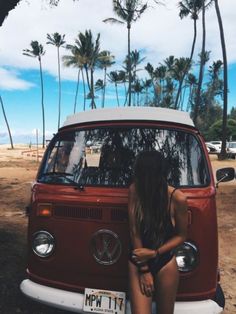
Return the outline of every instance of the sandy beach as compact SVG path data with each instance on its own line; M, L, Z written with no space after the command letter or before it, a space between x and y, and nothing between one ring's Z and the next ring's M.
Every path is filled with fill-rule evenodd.
M65 313L65 311L56 310L30 301L21 294L19 290L19 284L25 275L27 248L26 244L27 222L27 218L25 215L25 208L29 201L31 184L35 178L40 161L43 154L43 150L23 145L17 145L14 150L10 150L10 145L0 145L0 197L1 201L0 218L0 314L13 314L17 313L32 314L53 314ZM219 235L220 266L221 274L221 284L225 294L226 304L224 314L229 314L236 313L236 218L235 206L236 200L236 180L233 182L223 183L219 186L217 196ZM214 173L216 169L229 166L236 168L236 160L218 161L217 156L210 156Z

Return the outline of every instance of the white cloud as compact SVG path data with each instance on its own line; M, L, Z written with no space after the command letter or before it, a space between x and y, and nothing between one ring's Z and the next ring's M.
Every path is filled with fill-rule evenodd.
M37 142L36 129L27 131L22 129L16 129L12 128L11 130L10 128L12 139L13 139L13 143L28 143L32 142L35 143ZM4 144L9 142L9 136L8 132L4 131L2 132L1 130L0 135L0 144ZM46 130L45 135L47 140L52 138L54 132L52 131ZM42 133L38 128L38 138L39 144L42 140Z
M86 29L91 29L94 35L101 32L101 39L102 49L109 49L115 55L117 60L121 63L125 56L127 51L127 31L125 25L111 25L103 23L103 19L116 16L112 10L112 0L83 0L77 1L61 0L58 6L51 9L44 5L38 0L33 0L26 2L22 0L20 4L15 10L11 11L0 30L1 43L0 56L0 65L6 65L16 67L20 69L38 68L38 64L37 60L22 55L23 49L29 48L31 40L37 40L44 45L46 53L43 59L43 69L56 76L57 72L56 54L55 47L46 44L46 37L47 33L51 33L58 32L66 35L67 43L73 43L79 31L83 31ZM156 5L153 1L151 6L143 15L140 20L133 24L131 29L132 49L145 50L146 60L157 64L170 55L181 56L188 56L190 52L193 34L193 22L189 17L181 20L178 15L177 0L167 0L165 6ZM221 10L225 31L227 46L228 62L236 62L236 38L234 33L234 29L236 13L236 0L225 0L220 2ZM212 58L217 59L222 58L218 26L214 6L206 12L207 24L207 45L206 49L212 51ZM65 69L61 70L63 79L76 79L76 74L74 69ZM201 20L199 19L198 23L199 27L196 53L200 52L201 36ZM66 50L62 50L61 54L67 54Z
M0 89L9 90L26 90L34 86L31 82L28 82L18 77L19 75L20 74L16 71L12 69L8 70L0 67L0 78L1 76L0 85Z
M43 44L46 53L42 58L43 70L57 78L57 59L55 46L47 45L47 33L51 34L57 32L65 35L66 42L72 44L80 31L83 32L87 29L91 29L94 36L101 33L101 49L108 50L116 57L117 64L111 69L120 69L127 52L127 30L126 25L120 25L104 24L103 19L110 17L115 17L112 7L112 0L60 0L58 7L50 8L45 4L46 0L22 0L16 9L12 10L0 29L0 89L7 91L4 97L8 106L7 111L11 126L14 120L15 131L13 129L14 139L31 138L35 139L35 135L31 131L34 127L41 126L41 112L34 99L31 106L27 107L28 103L17 102L12 91L29 89L34 86L31 82L26 81L23 71L32 69L39 70L39 64L37 59L27 57L22 54L23 49L29 49L31 40L36 40ZM166 6L156 5L153 0L148 0L152 5L132 27L131 32L131 48L141 50L141 56L146 58L143 64L150 61L155 67L170 55L179 56L189 56L193 37L193 22L189 17L181 20L178 15L179 10L177 6L179 0L165 0ZM228 63L236 63L236 38L235 34L236 0L224 0L219 2L224 27L227 49ZM206 49L211 51L212 60L222 59L219 31L214 5L206 13L207 40ZM45 99L50 106L46 107L46 111L50 110L51 115L46 115L46 126L48 130L56 129L57 121L57 113L53 96L55 85L49 90L45 90L45 98L49 96L53 99ZM62 109L64 116L70 113L70 100L72 109L74 86L72 88L64 89L63 93L67 102ZM77 81L77 71L73 68L61 68L62 79ZM111 83L106 96L106 107L111 103L117 103L114 88ZM198 34L196 46L195 59L201 48L201 18L198 22ZM1 139L7 135L3 118L0 112ZM61 49L61 55L70 53L64 49ZM97 79L101 72L96 71L95 78ZM35 92L39 93L39 89L35 88ZM48 131L48 138L52 132ZM23 92L22 98L27 95ZM38 73L36 82L38 82Z
M0 138L6 138L8 136L7 132L0 132Z

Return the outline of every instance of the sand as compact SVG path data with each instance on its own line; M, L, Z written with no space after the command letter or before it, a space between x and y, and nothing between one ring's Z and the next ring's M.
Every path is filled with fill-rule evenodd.
M17 145L14 150L9 149L10 145L0 145L0 198L1 202L0 211L0 265L1 269L0 274L0 314L7 314L21 313L28 314L53 314L65 313L30 301L23 296L19 290L19 284L25 276L26 260L26 243L27 221L24 211L25 207L29 202L31 185L36 175L40 160L44 150L34 147L30 148L24 145ZM226 306L223 314L229 314L236 313L236 218L236 180L233 182L223 183L218 187L217 201L218 211L219 241L221 282L226 298ZM220 167L232 167L236 168L236 160L218 161L217 157L212 155L210 157L214 173Z

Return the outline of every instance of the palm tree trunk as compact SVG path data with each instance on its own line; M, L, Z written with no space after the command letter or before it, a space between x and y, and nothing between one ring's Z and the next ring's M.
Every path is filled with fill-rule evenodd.
M79 88L80 72L81 70L79 68L77 78L76 91L75 95L74 108L74 114L76 111L77 100Z
M125 81L124 84L125 98L124 105L123 106L125 107L127 102L128 94L126 86L126 85Z
M133 98L132 96L133 100L132 102L134 107L135 105L136 107L136 93L137 92L133 91Z
M0 100L1 104L4 117L7 127L10 140L12 150L13 148L14 150L13 142L11 134L10 129L6 115L2 99L1 95L0 98Z
M180 95L182 88L182 84L183 80L182 82L183 76L182 78L179 82L178 89L177 88L177 93L174 106L174 109L178 109L178 106Z
M61 79L60 62L60 58L59 47L57 47L57 51L58 63L58 76L59 82L58 80L59 93L58 108L58 129L60 128L60 124L61 110Z
M95 98L94 95L94 75L93 77L94 70L92 66L90 71L91 77L91 92L90 90L91 94L91 108L94 109L96 108L96 106L94 98Z
M39 57L40 71L41 88L41 100L42 112L43 128L43 132L42 147L45 148L45 121L44 104L44 95L43 78L42 69L41 58Z
M87 65L84 66L85 69L86 77L89 90L91 93L91 87L89 78L88 69Z
M116 82L115 84L116 93L118 108L120 106L119 102L118 91L118 87Z
M196 39L197 35L197 21L198 20L194 19L194 34L192 46L190 57L189 59L190 59L189 61L191 64L193 56L195 48Z
M181 110L183 110L185 96L187 87L185 85L182 90L182 92L180 96L180 103L179 101L180 105Z
M148 87L146 87L145 94L145 105L149 104L148 103L149 98L148 97Z
M82 74L83 86L84 100L84 105L83 109L85 112L86 106L86 94L85 81L83 69L81 70Z
M192 105L193 93L193 89L194 89L192 85L190 85L189 90L189 97L188 98L186 111L188 112L190 109Z
M130 49L130 33L131 25L129 24L127 25L128 31L128 106L131 106L131 78L132 80L131 75L131 66Z
M105 98L106 84L106 75L107 69L105 66L104 71L104 84L102 98L102 108L104 108L105 102Z
M194 53L196 40L197 32L197 26L196 19L194 19L194 32L193 41L192 45L191 52L188 64L187 64L184 72L179 84L179 88L178 89L176 98L174 108L177 109L179 101L180 94L182 89L182 85L184 81L185 77L187 74L189 70L190 66L192 62L193 55Z
M201 90L203 79L204 69L205 59L204 61L205 49L206 32L205 21L205 0L202 0L202 42L201 59L200 66L198 83L196 96L195 103L194 113L193 117L193 121L196 125L198 116L201 103Z
M228 94L228 76L227 61L227 57L225 41L223 25L222 21L219 7L218 0L215 0L215 7L219 26L221 42L223 58L224 78L224 82L223 103L223 111L222 132L222 144L221 149L220 156L221 160L226 158L226 143L227 137L226 133L227 121L227 114Z
M152 82L154 94L154 102L155 106L158 106L158 96L155 83L153 78L152 77Z
M92 69L90 69L90 80L89 77L89 73L88 68L89 67L85 66L86 75L88 87L89 88L89 92L91 99L91 108L94 109L94 102L93 100L94 96L92 95L93 91L93 87L92 87L93 85L92 78L93 80Z

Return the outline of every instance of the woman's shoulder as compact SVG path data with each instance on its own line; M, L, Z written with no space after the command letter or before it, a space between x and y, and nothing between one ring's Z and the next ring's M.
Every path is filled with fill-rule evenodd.
M129 192L133 192L134 194L135 190L135 184L133 183L131 183L129 187Z
M171 186L168 187L169 194L171 198L175 204L180 204L178 205L182 204L185 205L187 201L187 199L185 195L182 191L177 188L175 188Z

